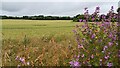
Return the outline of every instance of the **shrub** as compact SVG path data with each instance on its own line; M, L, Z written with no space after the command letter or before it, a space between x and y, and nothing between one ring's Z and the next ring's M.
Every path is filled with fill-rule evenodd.
M85 15L84 25L82 27L78 24L75 29L76 30L73 30L75 34L76 40L78 45L78 49L76 53L75 54L77 55L75 55L70 63L70 65L74 67L77 66L114 66L118 65L118 51L117 47L118 49L117 34L117 23L113 21L114 22L111 22L113 18L114 17L118 17L112 13L114 13L113 7L112 5L111 9L108 14L109 16L107 20L103 14L102 19L102 20L103 21L99 22L88 23L88 20L90 16L89 15L88 9L86 7L85 10L84 17ZM96 7L96 9L94 13L93 14L92 19L95 20L99 17L99 13L100 7ZM81 37L80 32L82 32L82 36Z

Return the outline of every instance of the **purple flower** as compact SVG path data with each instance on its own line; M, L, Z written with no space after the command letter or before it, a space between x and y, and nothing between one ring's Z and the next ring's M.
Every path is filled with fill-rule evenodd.
M81 57L82 57L83 59L84 55L83 53Z
M80 66L79 62L75 61L77 62L74 62L74 66Z
M76 66L80 66L79 62L77 61L72 61L70 62L69 62L71 66L74 66L72 67Z
M111 38L112 37L112 33L110 33L108 37Z
M108 45L111 46L114 44L112 42L108 42Z
M116 36L113 36L113 40L116 40Z
M92 21L96 20L94 19L96 18L92 18Z
M86 20L83 20L83 22L86 22Z
M105 22L106 26L107 25L111 24L109 22Z
M103 49L104 51L109 47L106 46L105 45Z
M95 13L99 13L100 7L96 7Z
M115 9L113 8L115 7L111 6L111 10Z
M92 60L94 57L93 53L91 56Z
M95 38L95 34L92 34L91 38L93 38L91 39Z
M97 8L96 6L96 10L100 10L100 9L99 5Z
M89 8L85 7L84 10L87 10Z
M82 19L79 19L79 22L82 22Z
M77 34L77 31L75 30L72 31L76 34Z
M113 63L109 62L107 64L108 68L109 67L113 66Z
M107 59L110 57L108 56L103 57L106 59Z
M78 48L83 48L83 45L78 45Z
M25 64L25 59L23 58L19 58L20 61Z

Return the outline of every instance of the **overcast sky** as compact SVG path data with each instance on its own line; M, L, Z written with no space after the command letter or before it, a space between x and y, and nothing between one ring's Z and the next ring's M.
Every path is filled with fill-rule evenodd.
M114 5L115 12L118 6L118 2L119 0L93 0L92 1L88 0L28 0L30 1L26 0L2 0L2 9L0 11L0 15L20 16L27 15L51 15L55 16L53 15L62 16L75 16L75 15L84 13L84 8L87 7L88 7L90 13L92 13L95 9L95 7L100 6L100 10L101 8L100 12L103 13L107 13L112 5L113 7Z

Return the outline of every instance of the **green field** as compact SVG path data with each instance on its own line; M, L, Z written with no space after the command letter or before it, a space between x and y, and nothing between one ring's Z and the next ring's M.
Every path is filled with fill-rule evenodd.
M16 38L20 36L22 39L22 36L26 35L30 37L41 37L45 35L51 35L51 34L55 36L58 35L60 35L58 36L65 34L63 35L69 36L70 34L70 37L73 33L72 30L73 30L76 23L77 22L72 22L72 20L2 20L2 26L3 24L2 29L3 36L4 40L6 38Z
M69 63L71 60L75 50L76 50L77 44L75 41L75 39L74 34L72 30L74 29L76 24L79 24L79 22L72 22L72 20L2 20L2 31L3 43L2 41L3 47L2 45L3 56L2 65L5 66L16 66L18 65L25 66L23 65L28 66L25 64L21 64L21 62L15 60L16 56L18 56L22 58L25 58L26 63L29 62L30 62L30 65L35 65L35 66L39 65L46 66L58 66L62 65L67 66L65 65L69 66ZM31 58L28 58L29 57Z

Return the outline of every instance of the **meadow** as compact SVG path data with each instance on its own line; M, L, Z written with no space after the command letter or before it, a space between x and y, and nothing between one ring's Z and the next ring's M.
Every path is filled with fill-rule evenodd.
M2 20L2 65L5 66L19 66L17 67L24 66L69 66L73 67L84 66L109 66L107 67L115 66L119 66L119 65L118 61L120 56L119 54L120 50L118 48L118 37L117 32L118 26L119 26L117 22L115 22L115 18L118 16L114 14L113 6L111 6L111 8L108 14L108 18L105 14L100 17L98 13L99 13L100 7L96 7L96 9L92 16L90 18L87 8L85 8L85 12L84 15L85 19L79 19L79 22L74 22L71 20L8 20ZM95 22L90 22L87 20L91 19L91 20ZM98 20L101 18L101 21Z
M28 64L29 65L38 66L36 65L49 66L58 66L62 65L66 66L67 65L68 67L70 61L71 61L73 54L73 53L76 49L77 46L74 45L78 43L75 42L74 34L72 30L74 29L76 24L78 24L82 25L82 23L78 22L72 22L72 20L2 20L2 34L3 40L2 44L3 44L2 48L3 54L3 61L2 65L5 66L19 66L19 65L23 66ZM17 61L16 57L23 58L24 58L24 63L26 64L22 64L18 59Z

